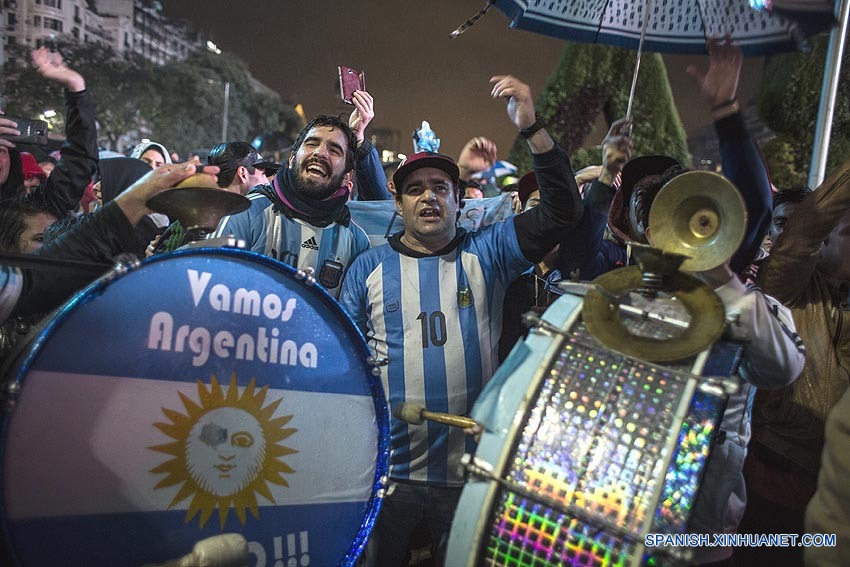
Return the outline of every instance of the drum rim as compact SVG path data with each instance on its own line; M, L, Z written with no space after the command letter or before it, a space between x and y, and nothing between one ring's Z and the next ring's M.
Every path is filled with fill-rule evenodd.
M96 297L95 293L106 288L110 283L144 267L172 259L188 256L220 256L242 258L281 272L317 292L322 302L334 315L337 321L360 339L357 348L366 360L372 355L365 337L341 304L319 282L307 283L306 277L298 277L298 273L305 273L276 259L251 251L233 248L208 247L179 250L170 253L155 255L136 263L117 266L75 293L67 302L50 314L52 318L32 341L22 359L11 364L9 375L2 381L4 389L13 386L21 388L25 377L48 339L56 332L56 328L76 310ZM353 565L364 549L381 507L389 465L390 441L389 414L381 380L372 372L367 372L369 390L372 395L378 431L378 442L375 474L372 485L371 497L356 536L349 547L341 565ZM6 443L14 409L2 408L0 412L0 530L6 555L13 565L21 565L12 537L5 506L5 476Z

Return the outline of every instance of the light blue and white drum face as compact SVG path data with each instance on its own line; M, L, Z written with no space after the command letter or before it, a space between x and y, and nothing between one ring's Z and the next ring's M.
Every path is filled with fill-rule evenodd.
M208 251L177 254L150 262L109 284L96 283L65 307L39 339L19 373L21 392L13 411L4 419L3 513L6 544L23 565L142 565L166 561L189 553L197 541L220 533L239 532L250 542L251 565L335 565L352 562L364 542L379 507L375 495L387 461L387 415L380 386L371 377L365 340L329 295L294 278L292 271L273 261L244 252Z

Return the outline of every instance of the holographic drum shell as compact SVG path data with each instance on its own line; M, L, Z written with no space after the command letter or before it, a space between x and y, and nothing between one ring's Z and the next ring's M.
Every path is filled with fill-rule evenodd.
M266 257L239 250L199 249L152 257L122 275L107 275L89 286L56 312L16 364L6 390L16 392L3 417L2 518L6 565L156 565L191 553L195 542L221 533L238 532L249 542L249 566L353 565L362 550L378 512L388 461L388 415L380 383L372 374L366 341L334 299L303 273Z
M699 374L708 358L706 353L678 367L655 366L605 349L590 336L580 319L582 299L568 294L555 302L542 317L557 331L536 330L516 346L477 401L471 416L484 425L484 432L468 469L470 474L458 506L450 537L447 564L525 567L659 565L670 560L643 546L646 533L684 533L726 398L701 391L693 374Z

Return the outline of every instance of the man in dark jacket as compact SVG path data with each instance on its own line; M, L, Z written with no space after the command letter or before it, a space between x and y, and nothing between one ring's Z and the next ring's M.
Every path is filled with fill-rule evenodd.
M76 208L85 189L96 170L98 158L93 101L82 76L64 63L60 54L50 52L46 47L32 51L32 61L40 75L65 87L66 111L66 139L60 151L61 157L54 170L44 183L33 191L42 193L57 218L64 217L68 212ZM14 198L24 190L24 176L20 154L11 141L0 138L0 198ZM0 117L0 135L20 135L13 121Z

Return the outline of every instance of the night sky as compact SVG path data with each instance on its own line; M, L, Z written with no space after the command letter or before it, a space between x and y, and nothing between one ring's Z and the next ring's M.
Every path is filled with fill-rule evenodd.
M250 73L288 99L303 104L308 118L321 113L337 114L343 109L336 100L338 64L365 70L367 90L376 98L376 116L371 126L399 129L402 137L400 150L407 153L413 148L409 136L422 120L428 120L442 141L441 151L456 156L463 144L474 135L488 136L498 144L501 159L506 157L517 132L507 119L503 102L489 98L489 78L495 74L514 74L529 84L535 97L541 92L563 49L564 41L508 28L508 19L495 8L459 38L450 41L448 34L484 6L484 0L240 0L163 0L166 15L189 19L198 30L208 32L221 49L235 53L249 64ZM711 122L685 69L686 64L696 61L708 65L703 58L665 56L673 91L686 128L691 131ZM761 60L745 62L740 97L745 100L754 92ZM601 123L586 141L589 146L598 143L605 134ZM628 92L631 76L624 78L623 89Z

